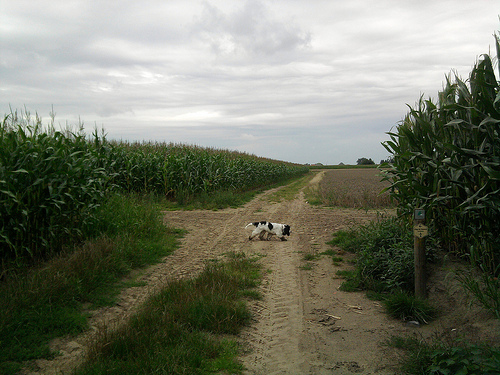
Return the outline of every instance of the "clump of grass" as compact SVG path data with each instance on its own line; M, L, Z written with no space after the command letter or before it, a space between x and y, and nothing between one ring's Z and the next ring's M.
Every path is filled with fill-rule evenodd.
M100 306L111 303L118 291L118 280L132 269L156 262L175 248L179 233L165 228L160 219L154 201L144 201L137 197L114 196L98 213L100 226L94 229L96 237L85 242L82 246L62 254L36 268L10 275L0 284L0 298L3 302L0 308L0 373L17 373L23 361L40 358L52 358L55 354L49 349L48 342L55 337L70 334L76 334L88 328L86 316L82 308L83 304L89 304Z
M313 263L308 262L303 265L299 267L302 270L309 271L313 269L314 265Z
M258 285L260 278L260 267L255 258L247 258L243 253L231 253L227 262L217 262L209 263L203 272L195 279L170 282L162 291L148 300L139 313L134 316L129 323L115 330L102 331L100 337L92 344L92 349L86 362L76 373L80 375L106 372L112 374L158 373L167 371L171 374L237 373L242 373L243 367L237 360L238 348L234 341L227 339L220 339L215 335L226 334L236 334L251 320L251 315L242 298L249 295L246 291Z
M356 270L339 270L335 273L338 276L346 280L340 285L339 290L350 292L361 291L363 290L359 276Z
M383 302L389 315L394 318L406 321L416 321L427 324L431 320L435 319L437 313L435 308L426 300L418 298L405 292L397 292L386 297L385 297Z
M303 260L308 261L313 261L318 259L319 257L319 255L318 254L314 254L308 253L303 256Z

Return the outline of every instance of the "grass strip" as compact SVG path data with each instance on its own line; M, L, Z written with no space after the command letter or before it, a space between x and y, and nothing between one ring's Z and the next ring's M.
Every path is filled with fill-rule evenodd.
M308 173L303 176L296 177L290 181L287 185L277 191L268 197L269 202L279 202L283 200L292 200L299 193L301 189L308 185L308 183L314 178L315 174L312 173Z
M138 313L126 324L116 329L102 330L92 345L87 361L76 371L76 375L103 374L151 374L155 373L172 374L203 374L222 373L241 374L244 367L238 362L237 357L239 351L237 343L226 336L240 333L241 328L250 322L251 316L244 299L259 297L253 289L259 285L261 274L257 258L248 258L242 253L229 253L227 262L209 262L201 274L193 279L171 281L157 294L149 299Z

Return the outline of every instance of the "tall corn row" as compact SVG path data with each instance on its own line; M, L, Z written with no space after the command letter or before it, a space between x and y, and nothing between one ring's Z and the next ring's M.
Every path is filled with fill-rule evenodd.
M240 153L191 146L160 143L127 144L122 143L115 145L114 155L122 161L107 169L114 172L112 181L120 188L130 192L152 192L182 201L200 194L213 192L219 190L235 190L242 191L269 184L303 173L308 169L288 163L277 162Z
M110 189L143 194L152 193L183 201L200 194L223 190L243 191L268 184L306 172L308 168L261 158L240 153L189 146L160 143L140 143L108 142L103 134L101 138L96 132L88 140L82 131L76 133L55 131L52 127L44 131L39 116L32 118L27 111L21 117L15 112L4 118L0 130L0 259L34 257L44 256L61 248L65 242L81 236L83 230L92 226L94 209L101 203Z
M386 178L392 182L391 194L399 203L399 208L402 214L410 215L415 207L425 208L434 233L438 235L449 249L468 256L475 264L481 264L492 273L500 274L500 88L495 76L491 57L483 54L474 67L467 82L455 76L454 80L449 76L443 89L439 94L437 103L421 98L416 107L411 109L395 132L388 133L391 140L384 143L385 148L394 155L394 162L388 171ZM500 56L500 43L496 37L497 55Z
M81 235L82 228L89 224L92 219L92 212L102 199L106 180L104 170L96 168L95 155L82 134L65 134L51 129L47 132L41 132L41 121L37 116L34 120L27 112L20 116L16 112L4 118L0 131L0 258L37 257L60 248L66 241Z

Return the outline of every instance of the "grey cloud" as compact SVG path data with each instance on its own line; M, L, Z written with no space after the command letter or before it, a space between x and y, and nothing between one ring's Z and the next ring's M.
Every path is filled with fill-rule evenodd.
M240 150L288 161L334 163L355 161L360 157L370 157L377 161L387 156L379 142L407 111L406 103L413 104L421 94L435 96L448 72L454 68L465 78L478 54L485 53L493 42L492 34L498 26L497 0L483 0L481 7L467 0L422 0L418 2L354 0L350 1L266 0L195 0L93 1L17 0L2 2L0 30L0 111L7 113L10 105L16 108L26 107L47 117L53 104L57 115L56 121L75 123L80 118L91 128L103 125L110 137L120 139L174 141Z
M203 11L197 23L193 28L200 38L208 43L215 54L227 57L256 58L271 57L275 55L297 51L308 47L311 40L310 33L303 31L293 20L287 19L279 20L278 15L272 14L270 10L263 2L247 0L242 7L227 13L208 3L203 3Z

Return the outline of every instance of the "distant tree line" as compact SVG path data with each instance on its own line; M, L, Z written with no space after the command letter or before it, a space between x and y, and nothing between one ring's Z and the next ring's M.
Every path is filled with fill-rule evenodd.
M357 165L371 165L375 164L373 160L371 158L369 159L363 157L357 160Z

